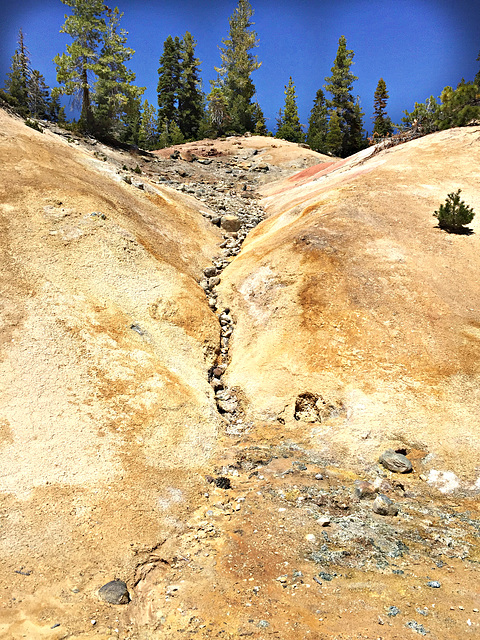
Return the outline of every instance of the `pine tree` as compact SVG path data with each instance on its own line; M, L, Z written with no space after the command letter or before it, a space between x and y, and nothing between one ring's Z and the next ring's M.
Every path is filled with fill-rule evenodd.
M227 100L223 92L217 87L213 87L211 93L207 96L208 106L208 114L209 120L217 135L222 135L225 131L226 126L229 125L231 120L228 111Z
M441 94L441 105L436 114L436 125L441 130L456 127L466 126L472 121L480 119L480 110L479 89L477 85L471 82L466 83L463 79L454 91L451 87L445 87Z
M480 87L480 68L476 75L474 81L477 86ZM480 51L479 53L476 60L479 61L480 61Z
M159 78L157 88L159 112L159 120L167 122L167 128L171 122L177 122L179 118L178 109L178 98L180 89L181 77L181 56L182 56L180 40L177 35L174 39L170 34L164 42L164 50L159 62L160 66L158 70Z
M251 19L254 13L248 0L239 0L237 7L229 20L229 37L223 40L220 48L221 66L215 69L219 75L215 86L221 90L227 100L227 111L231 119L229 127L232 131L239 133L252 132L255 127L254 106L252 99L256 91L250 76L252 72L258 69L261 65L257 57L251 53L252 49L257 47L259 42L255 31L251 30L253 23Z
M47 119L49 110L49 87L46 85L44 76L37 70L33 70L28 82L28 104L30 113L33 117L41 119Z
M157 119L155 107L145 100L142 106L141 120L139 130L139 147L146 149L155 149L158 143Z
M404 111L405 116L402 119L405 128L410 128L415 127L417 131L423 134L428 134L438 130L437 122L439 117L440 106L434 96L430 96L425 103L415 103L414 108L412 112Z
M81 111L80 124L81 128L87 131L94 131L94 119L91 101L92 73L97 73L99 69L99 53L98 49L107 28L103 13L105 8L103 0L61 0L64 4L72 9L72 15L66 17L65 22L60 31L69 35L73 40L72 44L66 46L67 52L57 56L53 59L57 67L57 80L63 87L59 88L58 93L74 96L80 95L81 101Z
M255 122L255 126L254 133L255 135L266 136L268 135L268 129L267 129L265 117L261 108L257 101L254 104L254 109L253 114Z
M31 74L29 53L25 45L23 32L20 28L17 41L18 46L13 55L10 70L7 74L7 80L5 86L6 91L13 100L15 105L23 115L28 115L29 111L28 90L28 86Z
M363 128L363 122L364 114L361 108L359 95L357 97L353 111L353 115L350 126L349 145L350 145L347 149L347 156L360 151L368 146L368 141L365 130Z
M329 153L333 155L340 156L342 151L343 133L341 129L341 122L339 116L335 110L330 117L327 135L326 138L326 145Z
M380 79L374 94L374 124L373 133L379 135L377 136L385 137L393 133L393 126L391 121L386 112L386 106L389 95L387 91L386 84L382 77Z
M195 56L195 51L196 43L191 34L187 30L181 42L181 53L182 54L180 84L178 94L178 122L181 132L186 139L195 139L198 134L199 127L204 113L204 96L201 90L200 69L200 62Z
M299 143L304 142L305 137L301 127L296 100L295 86L291 77L290 76L288 85L285 86L285 103L283 111L283 115L281 125L277 131L275 137L289 141Z
M204 107L204 96L201 89L200 70L200 61L195 56L195 48L197 44L188 30L183 37L181 43L181 50L182 60L181 65L180 86L178 92L178 124L183 135L187 139L195 139L198 134L198 128L203 117Z
M58 124L62 125L66 123L66 116L64 107L62 105L54 88L51 93L50 99L48 103L47 110L47 119Z
M124 30L119 28L119 22L123 15L116 7L113 11L107 8L108 20L107 27L102 36L102 46L97 67L98 79L96 83L93 98L95 105L95 124L97 132L102 135L111 134L121 137L124 126L123 118L125 114L125 108L130 98L140 97L146 88L138 88L132 84L135 79L135 73L128 69L125 63L129 61L135 52L131 49L125 46L128 33Z
M352 92L353 86L353 82L358 79L349 69L353 63L354 51L346 49L346 40L345 36L340 36L337 54L331 71L332 75L324 80L328 83L323 87L332 95L332 99L327 101L328 107L332 115L334 110L337 116L342 138L342 142L339 156L345 157L358 150L355 146L354 140L357 136L356 131L359 125L358 118L358 109L355 114L355 103ZM338 150L328 149L333 153L338 153ZM338 127L335 122L335 129Z
M138 146L141 122L141 110L140 97L136 95L130 95L128 98L126 103L122 120L124 125L121 137L120 136L121 141L131 145Z
M317 92L311 112L309 120L309 126L307 134L306 142L312 149L321 153L327 153L326 141L326 137L328 129L328 112L324 93L321 88Z

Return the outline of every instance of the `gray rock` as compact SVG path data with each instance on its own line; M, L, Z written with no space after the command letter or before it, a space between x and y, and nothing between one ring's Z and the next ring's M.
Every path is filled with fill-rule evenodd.
M217 276L209 278L208 283L210 289L219 284L221 280L219 276Z
M100 598L106 602L117 605L126 604L130 601L130 597L126 583L120 580L115 580L109 582L100 588L98 592Z
M212 266L210 266L204 269L204 274L206 278L208 278L213 277L217 275L217 271L216 267Z
M221 228L228 232L234 232L238 231L241 227L241 223L240 219L236 216L232 215L226 215L221 218Z
M441 587L441 583L437 581L429 581L426 585L432 588L439 588Z
M425 636L425 635L430 632L424 628L423 625L420 624L415 621L408 621L405 626L411 629L421 635Z
M391 449L388 449L380 456L379 461L383 466L393 472L400 473L408 473L412 471L412 464L408 458L402 454L398 453Z
M391 617L395 617L396 616L400 613L400 609L395 606L390 606L388 610L387 611L387 616Z
M376 513L380 515L387 516L396 516L398 513L398 507L394 504L390 498L383 494L379 494L374 501L372 506L372 510Z

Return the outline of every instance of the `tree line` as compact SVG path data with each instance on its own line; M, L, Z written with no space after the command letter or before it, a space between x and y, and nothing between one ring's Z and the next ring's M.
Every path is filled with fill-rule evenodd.
M103 0L60 0L72 10L60 30L72 39L65 52L54 57L58 86L50 90L40 72L33 69L21 30L1 97L25 116L54 121L106 140L115 140L149 149L161 148L187 141L232 134L270 135L262 109L255 99L256 89L250 75L262 65L253 51L260 45L252 20L254 12L248 0L240 0L229 20L229 32L220 47L220 66L216 67L217 77L207 94L202 90L200 62L195 54L196 42L190 32L165 39L159 62L157 91L158 107L141 98L146 88L135 86L135 75L127 66L135 52L126 45L128 33L119 26L123 14L106 6ZM305 134L299 119L295 84L290 76L285 89L284 105L277 115L275 137L306 144L316 151L342 157L355 153L368 145L359 97L354 95L353 86L357 78L352 71L354 51L347 49L346 37L341 35L330 75L316 93ZM453 126L463 126L480 117L480 70L472 82L461 81L457 88L445 87L438 101L432 96L423 104L416 103L412 113L406 111L401 125L394 125L387 113L388 92L384 79L380 78L374 94L373 140L390 136L396 128L416 126L423 134ZM78 121L68 124L59 99L61 95L70 96L78 104L80 115Z

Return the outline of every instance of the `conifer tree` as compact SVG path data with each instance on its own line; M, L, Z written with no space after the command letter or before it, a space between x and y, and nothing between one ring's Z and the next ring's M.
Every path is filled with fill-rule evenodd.
M46 85L44 76L37 70L33 70L28 81L28 104L30 113L33 117L41 119L47 119L49 108L49 87Z
M326 137L328 130L328 112L324 93L321 88L317 92L311 112L309 120L309 124L306 141L309 146L314 150L321 153L327 153L326 141Z
M139 132L139 147L146 149L155 149L158 142L157 116L155 107L149 103L147 99L143 102Z
M107 27L103 14L105 8L103 0L61 0L64 4L72 9L72 15L65 16L66 20L60 31L69 35L73 40L72 44L66 46L67 52L57 56L53 59L57 67L57 80L62 86L55 92L72 96L80 95L81 103L81 110L80 125L83 130L94 131L94 117L91 103L92 75L99 71L99 47Z
M23 115L27 115L29 110L28 95L28 86L31 74L29 53L24 42L24 34L20 28L17 41L18 46L13 55L10 70L7 74L7 80L5 84L6 91L13 100L15 105Z
M336 156L341 156L342 150L342 146L344 135L341 128L341 121L336 111L334 111L330 117L327 135L326 138L326 145L329 153Z
M363 122L364 114L361 108L359 95L357 96L353 111L353 115L350 126L349 145L350 145L347 149L347 156L360 151L368 146L368 141L366 133L363 127Z
M194 139L198 134L199 127L203 116L204 108L204 96L201 90L200 69L200 62L195 56L195 51L196 43L191 34L187 30L181 42L181 53L182 57L181 66L180 85L178 91L178 123L183 136L187 139Z
M291 77L290 76L288 85L285 86L285 102L281 124L276 133L275 137L289 141L299 143L304 142L305 137L301 127L296 100L295 86Z
M463 79L454 91L450 86L444 88L440 96L441 102L440 108L436 111L436 126L441 130L447 129L453 127L459 127L468 125L472 121L474 121L480 118L479 86L471 82L466 83Z
M215 131L216 135L221 135L225 132L226 126L230 124L230 118L227 105L227 99L219 87L213 87L211 93L207 96L208 106L208 115L210 123Z
M389 95L387 91L386 84L382 77L380 79L374 94L374 124L373 133L379 135L377 136L385 137L392 134L393 130L392 122L386 112L386 106Z
M358 150L355 145L355 140L358 136L357 131L362 128L362 124L358 121L360 110L355 111L355 101L352 93L354 81L358 79L349 69L353 63L354 52L346 48L346 37L341 35L334 64L331 70L332 75L325 79L327 84L323 87L332 95L332 99L327 102L331 114L335 111L337 116L342 138L340 154L343 158ZM334 149L328 149L333 153L338 153ZM337 126L335 121L335 131Z
M66 124L66 120L65 107L61 106L59 98L56 94L55 90L52 90L50 98L47 109L47 119L52 122L56 122L61 125Z
M221 58L221 66L215 69L218 73L218 79L214 85L221 90L227 101L227 109L230 119L229 129L238 133L252 132L255 127L254 105L252 99L256 91L250 74L261 66L256 55L251 54L251 50L257 47L259 43L256 32L250 29L254 24L251 20L254 12L248 0L239 0L237 7L229 20L230 28L228 38L222 40L223 46L219 47Z
M180 40L177 35L174 39L170 34L164 42L164 50L159 62L160 66L158 70L159 78L157 88L159 112L159 120L164 121L168 129L170 122L178 121L178 98L180 89L181 77L181 56L182 56Z
M476 75L474 81L477 86L480 87L480 68ZM480 61L480 51L479 53L476 60L479 61Z
M267 129L265 117L261 108L257 101L254 104L254 112L253 112L255 123L255 127L254 131L255 135L259 135L264 136L268 135L268 129Z
M140 97L146 88L138 88L133 84L136 74L127 68L126 63L130 60L134 53L132 49L125 46L128 34L125 30L119 28L119 22L123 15L116 7L113 11L107 8L108 20L105 31L102 35L102 45L97 67L97 73L98 79L96 83L93 97L95 105L95 124L97 132L102 135L113 133L118 137L122 137L124 125L123 119L126 106L130 98Z

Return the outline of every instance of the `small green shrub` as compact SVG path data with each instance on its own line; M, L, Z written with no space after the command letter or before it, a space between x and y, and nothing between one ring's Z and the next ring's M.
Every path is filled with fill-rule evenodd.
M141 174L142 172L138 164L137 165L133 171L137 174Z
M460 197L461 189L458 189L456 193L452 193L448 194L445 203L440 205L439 209L435 211L433 215L437 218L439 227L448 231L457 232L464 230L464 225L469 224L473 219L475 214L474 210L465 203Z
M43 130L37 121L33 120L27 118L25 121L25 124L29 127L39 132L43 133Z

